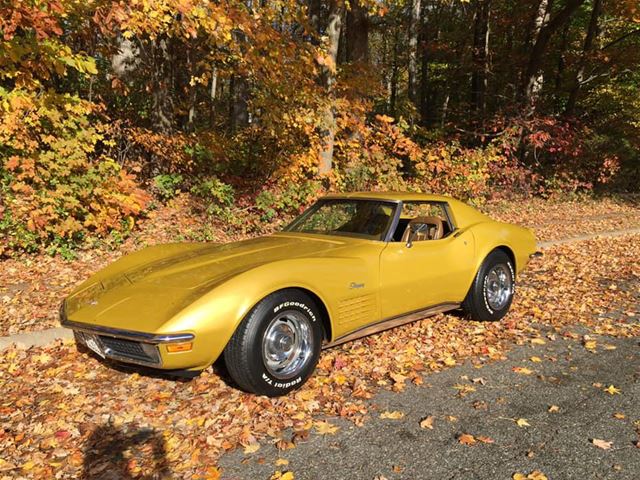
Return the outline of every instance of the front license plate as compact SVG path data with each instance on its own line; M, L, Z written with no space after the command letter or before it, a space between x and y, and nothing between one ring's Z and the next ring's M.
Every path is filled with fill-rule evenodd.
M103 358L105 358L105 355L101 347L99 346L97 338L93 335L84 334L84 340L87 347L95 353L102 357Z

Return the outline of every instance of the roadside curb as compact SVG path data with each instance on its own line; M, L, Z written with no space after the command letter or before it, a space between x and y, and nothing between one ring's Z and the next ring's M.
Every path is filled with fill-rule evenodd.
M29 332L0 337L0 350L5 349L14 344L19 348L27 349L33 347L45 346L52 343L57 340L62 340L73 339L73 332L65 328L59 327L39 331ZM589 234L551 241L540 242L536 245L542 249L558 245L574 243L604 237L610 238L633 234L640 234L640 227L631 229L608 231L593 234Z
M73 332L65 328L59 327L43 330L23 333L2 337L0 337L0 350L5 349L14 344L19 348L26 349L32 347L45 346L52 343L57 340L73 339Z

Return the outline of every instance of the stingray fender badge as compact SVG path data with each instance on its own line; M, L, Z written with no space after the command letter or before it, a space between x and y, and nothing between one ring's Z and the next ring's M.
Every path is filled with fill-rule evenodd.
M349 289L361 289L365 287L365 284L363 283L350 282Z

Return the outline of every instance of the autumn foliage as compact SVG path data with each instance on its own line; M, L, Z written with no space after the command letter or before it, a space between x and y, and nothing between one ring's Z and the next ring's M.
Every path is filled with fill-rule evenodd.
M638 177L639 101L637 10L633 1L604 6L593 0L549 7L550 25L533 23L542 2L525 2L514 12L511 2L296 2L213 2L201 0L88 0L0 0L0 231L3 251L61 251L97 238L122 239L155 204L171 200L178 192L190 192L215 219L249 225L296 213L325 190L412 190L443 193L480 202L489 197L636 188ZM484 27L490 27L486 44L477 42ZM533 75L534 87L523 89L527 74Z

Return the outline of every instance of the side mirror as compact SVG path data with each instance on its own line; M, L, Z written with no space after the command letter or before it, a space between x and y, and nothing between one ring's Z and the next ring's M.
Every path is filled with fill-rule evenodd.
M423 232L428 229L428 224L422 223L415 223L410 225L410 231L409 236L407 240L406 247L410 249L413 245L413 240L418 234Z

